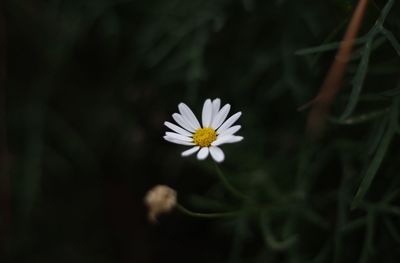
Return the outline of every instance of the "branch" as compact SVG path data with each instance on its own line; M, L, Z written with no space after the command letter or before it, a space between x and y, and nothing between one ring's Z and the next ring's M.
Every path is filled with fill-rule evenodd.
M324 127L328 113L329 113L330 106L341 86L346 67L354 46L357 34L364 16L368 0L359 0L358 4L342 41L334 61L326 77L318 95L308 104L312 109L309 115L307 126L307 131L310 135L319 137Z

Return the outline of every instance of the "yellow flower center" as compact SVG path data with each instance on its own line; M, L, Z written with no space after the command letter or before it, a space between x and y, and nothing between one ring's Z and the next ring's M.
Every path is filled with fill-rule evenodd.
M214 129L208 127L206 128L201 128L197 129L195 133L193 135L193 140L195 144L201 147L206 147L210 146L212 142L216 140L217 136L217 134Z

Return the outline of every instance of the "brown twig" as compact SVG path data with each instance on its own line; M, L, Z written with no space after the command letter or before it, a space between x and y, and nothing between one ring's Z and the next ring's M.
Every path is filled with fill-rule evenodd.
M325 125L326 119L330 109L330 107L338 91L340 90L345 70L353 48L357 34L364 16L368 0L359 0L359 1L343 39L334 61L325 79L317 96L311 101L298 109L302 110L311 106L312 108L308 118L307 127L307 133L314 138L319 138Z

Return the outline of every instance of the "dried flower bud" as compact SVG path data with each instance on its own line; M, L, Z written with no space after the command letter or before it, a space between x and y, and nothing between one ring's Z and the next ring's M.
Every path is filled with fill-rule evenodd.
M149 220L153 223L157 223L157 217L161 214L170 212L175 206L177 202L177 196L176 191L169 187L164 185L157 185L148 191L145 197L144 201L147 206L149 210L148 215Z

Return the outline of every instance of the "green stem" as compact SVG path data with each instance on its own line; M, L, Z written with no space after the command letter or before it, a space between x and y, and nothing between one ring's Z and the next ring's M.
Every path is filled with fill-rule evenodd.
M183 206L179 204L176 205L176 206L179 211L189 216L200 218L219 218L230 217L234 216L238 214L238 212L231 212L213 213L204 213L194 212L189 210Z
M293 235L284 240L281 241L277 240L273 234L271 229L267 218L265 212L262 212L260 215L259 221L262 235L267 246L273 250L277 251L281 251L289 249L292 246L298 241L298 237L297 235Z
M380 117L383 115L384 115L390 111L390 108L385 108L385 109L372 112L363 114L349 118L343 120L336 118L331 118L329 119L332 123L340 125L353 125L363 123Z
M229 191L235 196L241 199L246 199L246 200L250 199L250 198L235 188L227 179L218 165L215 162L215 167L219 178L224 187Z
M369 166L363 178L354 198L352 202L351 207L353 209L359 206L364 198L371 185L374 178L377 173L386 154L388 150L391 145L391 142L395 134L396 130L397 121L396 119L398 115L398 101L399 100L395 99L391 109L391 115L389 120L389 124L387 124L386 130L384 135L381 139L378 147L375 152L374 156L370 162Z

